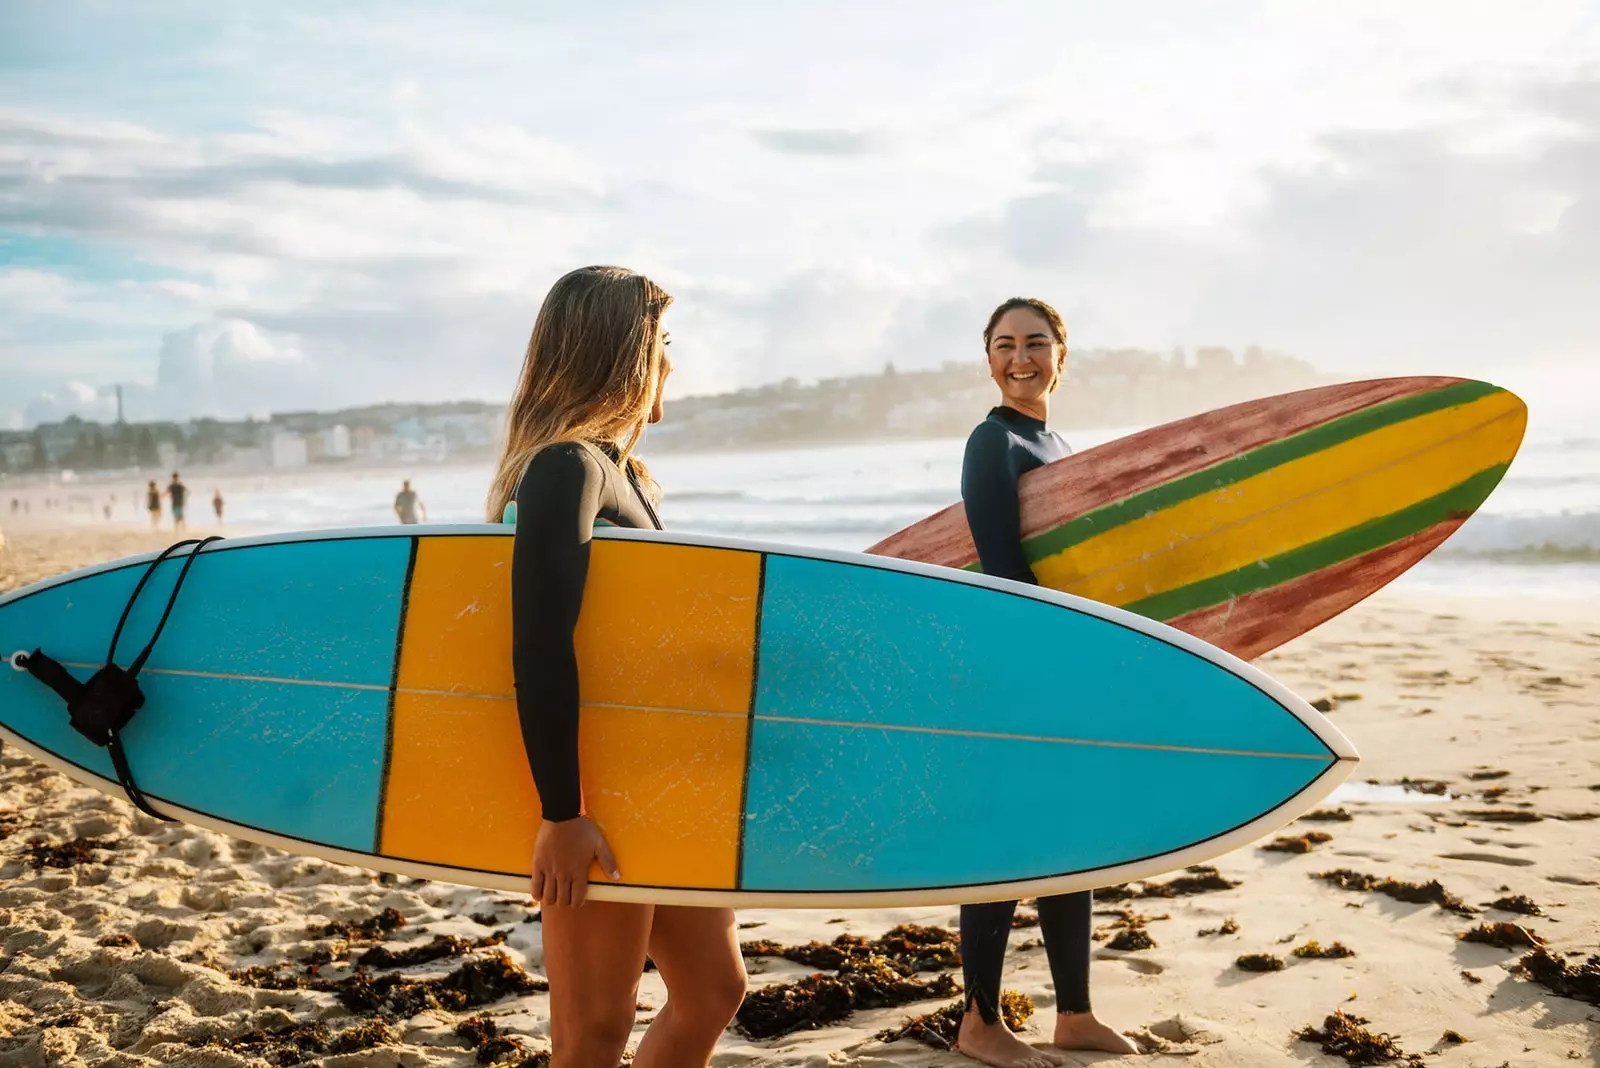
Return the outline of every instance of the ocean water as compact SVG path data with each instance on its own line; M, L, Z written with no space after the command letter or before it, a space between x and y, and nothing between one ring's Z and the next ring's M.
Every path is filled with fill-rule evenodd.
M929 440L716 454L667 454L649 458L653 473L665 489L662 518L671 529L797 545L858 551L958 500L962 439ZM1540 426L1535 420L1509 473L1478 513L1442 547L1396 582L1402 588L1473 595L1579 598L1600 597L1600 427ZM264 478L237 482L229 491L228 520L251 528L296 529L392 523L391 503L401 478L410 476L434 522L480 522L491 469L482 465L423 467L408 471L308 473L289 480ZM1069 433L1067 438L1078 452L1136 431L1132 427Z

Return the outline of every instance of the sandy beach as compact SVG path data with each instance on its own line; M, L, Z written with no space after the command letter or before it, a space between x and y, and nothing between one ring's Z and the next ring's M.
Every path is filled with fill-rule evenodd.
M1100 1017L1158 1049L1146 1062L1177 1056L1193 1066L1333 1065L1322 1040L1296 1037L1310 1027L1336 1047L1339 1012L1392 1039L1392 1064L1417 1053L1442 1066L1600 1064L1600 950L1600 606L1568 602L1443 599L1387 591L1259 662L1310 700L1328 699L1329 715L1363 753L1357 787L1279 833L1295 840L1269 850L1265 840L1217 859L1216 876L1170 885L1183 872L1099 894L1093 996ZM548 1046L539 921L526 896L372 874L150 819L7 748L0 773L0 1066L69 1065L148 1066L541 1064ZM855 935L870 942L905 924L955 927L954 907L846 912L744 911L752 996L712 1062L716 1065L953 1066L973 1063L913 1034L885 1041L913 1018L951 1005L952 947L925 947L928 996L764 1038L752 1034L782 1027L770 987L821 973L824 991L871 992L872 948L904 961L903 944L844 941L842 954L796 948ZM48 532L8 527L0 559L0 593L85 564L166 546L172 535L125 528ZM1055 1004L1036 930L1017 929L1005 983L1036 1006L1027 1038L1044 1044ZM1005 813L997 834L1054 834L1034 813ZM665 1001L658 975L642 979L638 1033ZM1135 1063L1101 1054L1067 1054L1068 1064Z

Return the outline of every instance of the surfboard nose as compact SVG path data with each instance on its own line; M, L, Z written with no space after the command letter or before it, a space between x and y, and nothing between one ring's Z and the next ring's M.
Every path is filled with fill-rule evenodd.
M1309 790L1345 775L1355 752L1337 732L1325 738L1294 710L1305 704L1285 691L1273 692L1195 652L1196 643L1173 632L1139 633L1095 614L970 584L795 558L770 557L767 563L739 888L752 891L787 889L821 894L922 891L1054 877L1092 883L1095 870L1147 862L1235 834ZM1049 650L1047 657L1019 660L1014 654L1017 633Z

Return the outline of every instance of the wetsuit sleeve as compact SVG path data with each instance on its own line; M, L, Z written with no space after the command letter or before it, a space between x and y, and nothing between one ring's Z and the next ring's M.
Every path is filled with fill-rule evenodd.
M601 505L605 481L600 467L581 445L563 443L546 448L532 460L517 490L517 517L512 564L513 663L518 713L530 767L541 801L543 819L556 822L579 816L582 802L578 754L579 682L574 640L588 570L593 527Z
M1022 550L1017 476L1010 457L1010 439L1004 428L986 421L977 427L968 439L964 457L961 488L965 512L984 574L1034 584L1038 583Z

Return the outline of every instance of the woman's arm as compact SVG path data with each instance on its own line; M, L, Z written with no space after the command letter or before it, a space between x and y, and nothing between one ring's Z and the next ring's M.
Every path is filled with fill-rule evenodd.
M987 421L975 428L968 440L964 457L961 489L967 520L984 574L1034 584L1038 583L1022 550L1017 478L1010 454L1010 439L1004 428Z
M600 510L604 474L582 444L560 443L543 449L530 464L517 490L517 516L512 566L513 663L519 719L533 777L539 793L544 821L557 822L579 816L582 804L578 757L579 681L574 639L588 570L593 524Z

